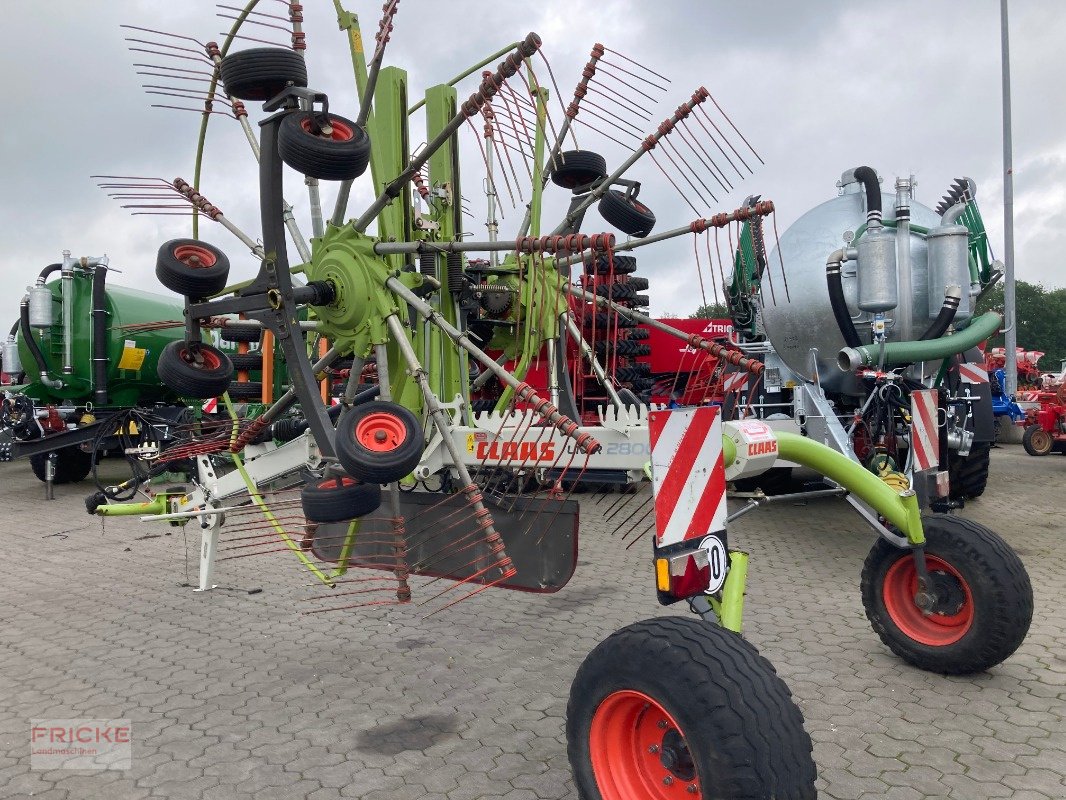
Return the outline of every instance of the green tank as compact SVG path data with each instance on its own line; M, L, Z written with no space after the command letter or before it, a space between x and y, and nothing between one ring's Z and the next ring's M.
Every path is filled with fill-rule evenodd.
M75 269L72 276L33 287L29 291L39 293L28 306L31 333L47 366L48 382L42 379L39 366L25 338L26 325L20 325L18 336L19 357L26 375L23 392L41 403L69 401L76 405L103 405L94 377L93 360L94 349L93 296L94 269ZM103 308L106 312L103 328L106 336L106 389L108 406L134 406L178 399L174 392L162 385L157 375L157 361L164 347L171 342L184 337L184 327L177 326L154 330L136 330L136 326L150 322L183 320L183 303L181 299L114 285L109 280L104 283ZM64 322L63 280L69 281L70 297L66 304L70 311L69 373L64 372L64 359L68 350ZM51 315L47 313L45 290L51 293ZM49 320L53 323L45 327L40 324Z

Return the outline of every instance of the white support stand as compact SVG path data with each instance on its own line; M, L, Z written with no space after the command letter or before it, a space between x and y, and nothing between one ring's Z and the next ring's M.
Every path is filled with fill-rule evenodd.
M207 514L200 518L201 534L199 581L199 587L193 591L202 592L218 587L213 582L214 563L216 558L221 519L221 515L217 513Z

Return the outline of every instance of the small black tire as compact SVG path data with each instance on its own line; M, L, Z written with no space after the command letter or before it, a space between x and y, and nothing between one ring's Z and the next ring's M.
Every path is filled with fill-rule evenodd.
M230 359L236 371L259 370L262 368L262 353L257 350L244 353L235 353L230 355Z
M551 172L550 176L553 183L563 188L574 189L587 186L607 177L606 162L603 156L591 151L579 150L572 150L559 153L557 165Z
M424 444L424 435L420 422L413 412L405 407L390 401L375 401L356 406L343 414L338 422L336 432L336 455L345 471L352 477L368 483L385 484L400 480L410 474L421 460Z
M602 255L586 265L586 273L592 274L606 275L610 274L619 275L627 275L636 271L637 267L636 257L622 254L615 254L610 258L606 255Z
M991 443L976 443L971 446L970 454L963 458L953 452L949 454L949 497L954 500L975 499L981 496L986 489L990 467L990 459Z
M248 343L257 343L261 341L262 335L262 329L250 327L223 327L219 332L219 338L223 341L239 343L243 342Z
M647 290L649 287L649 279L641 276L633 276L628 279L627 283L638 291Z
M646 307L650 306L650 296L645 294L636 294L630 302L633 307L638 308Z
M85 479L92 470L94 458L93 454L82 450L76 446L69 446L56 451L56 460L53 484L61 484L78 483ZM30 456L30 465L35 476L42 482L46 482L46 468L48 457L48 453L41 453Z
M646 329L638 327L629 333L628 338L633 341L643 341L649 339L650 335L650 331Z
M882 642L901 658L920 669L943 674L970 674L990 669L1013 654L1025 638L1032 619L1034 604L1029 574L1013 549L994 532L968 519L940 514L922 515L926 540L926 563L936 590L938 606L927 616L916 607L913 595L917 575L912 552L879 539L868 554L862 571L861 592L867 616Z
M1049 454L1054 448L1054 438L1049 434L1038 424L1034 424L1026 427L1024 431L1022 441L1025 451L1032 456L1044 456Z
M621 314L609 314L606 312L599 312L594 316L596 329L605 333L609 332L613 332L616 327L619 329L632 328L639 323ZM585 317L585 325L591 328L593 323L593 316L589 315Z
M162 383L183 397L206 399L217 397L228 389L234 372L232 363L227 355L219 349L205 343L193 345L179 339L167 345L160 354L157 366L157 373Z
M226 286L230 268L229 260L221 250L205 242L193 239L174 239L164 243L158 250L155 274L160 283L169 290L191 298L203 298L218 293Z
M220 76L227 94L240 100L263 101L271 99L290 85L301 87L307 87L307 70L303 55L288 48L274 47L256 47L232 53L221 59Z
M609 283L599 284L596 288L596 294L617 301L627 301L631 300L636 296L637 290L628 282L626 283Z
M249 401L247 400L259 401L262 396L262 383L257 381L234 381L229 384L227 391L232 401Z
M661 797L666 777L684 796L701 796L732 800L773 797L779 800L810 800L816 797L816 773L811 740L803 726L803 718L787 686L768 661L740 635L693 618L666 617L637 622L619 630L598 645L584 660L571 686L566 723L567 750L578 794L584 800L624 797L643 798ZM635 741L642 736L654 740L654 752L645 740Z
M304 485L301 491L301 502L304 516L309 522L322 523L340 522L364 516L378 509L381 503L381 487L375 483L362 483L345 476L314 480Z
M312 133L309 112L292 112L282 119L278 132L278 152L283 162L300 173L313 178L339 181L355 179L365 172L370 161L371 145L368 134L354 122L336 115L328 115L332 131L328 137Z
M646 237L654 227L656 220L654 213L638 200L634 198L627 198L624 192L612 189L606 192L599 201L598 208L600 214L607 222L628 235L639 238Z

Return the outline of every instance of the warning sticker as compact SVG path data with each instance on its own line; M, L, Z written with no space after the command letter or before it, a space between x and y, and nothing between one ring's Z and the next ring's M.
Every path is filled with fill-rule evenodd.
M136 342L132 340L125 340L123 350L118 365L118 369L129 370L140 370L143 364L147 354L147 349L137 347Z

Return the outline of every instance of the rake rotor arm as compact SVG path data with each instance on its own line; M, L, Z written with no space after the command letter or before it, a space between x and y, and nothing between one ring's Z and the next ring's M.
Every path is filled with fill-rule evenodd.
M443 331L454 343L467 351L504 384L512 389L518 398L533 405L537 413L567 436L573 438L578 448L584 453L596 453L602 449L600 443L588 433L578 433L580 425L561 413L553 405L536 394L532 387L516 378L470 340L468 335L448 323L439 312L426 303L395 278L391 277L386 280L386 286L417 311L420 315Z
M603 297L589 293L572 284L565 284L562 290L576 298L595 303L602 308L609 309L628 319L647 325L684 341L692 347L703 350L715 356L756 375L762 374L764 367L763 363L744 356L717 343L694 334L690 334L635 311L617 304Z
M611 400L617 408L622 408L623 404L616 390L592 349L584 338L579 328L570 315L565 314L565 323L568 333L576 342L582 354L589 364L597 378L606 391Z
M660 124L656 131L643 140L641 144L622 164L616 171L605 179L594 189L575 207L571 209L553 233L558 234L568 229L582 213L603 196L610 188L627 171L646 153L655 148L659 141L673 130L677 123L688 117L696 106L704 102L710 96L707 88L701 87L693 93L690 101L681 104L671 117Z
M525 58L532 56L540 48L541 38L532 31L499 66L496 72L484 80L477 91L470 96L462 105L459 112L447 123L436 137L412 157L406 169L383 189L382 193L352 225L356 231L363 232L385 207L400 195L403 186L414 177L429 160L436 151L446 144L467 119L479 114L482 108L499 90L504 81L516 74L521 67Z

